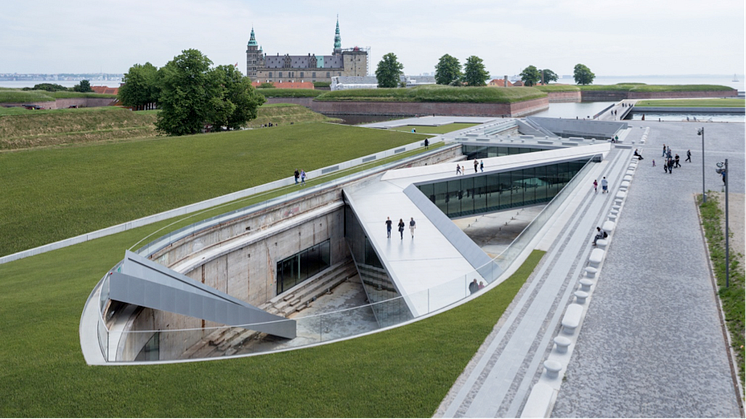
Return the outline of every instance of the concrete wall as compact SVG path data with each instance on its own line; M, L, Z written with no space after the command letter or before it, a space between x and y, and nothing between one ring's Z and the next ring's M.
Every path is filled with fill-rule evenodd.
M266 103L269 104L285 103L301 105L311 109L314 98L266 98Z

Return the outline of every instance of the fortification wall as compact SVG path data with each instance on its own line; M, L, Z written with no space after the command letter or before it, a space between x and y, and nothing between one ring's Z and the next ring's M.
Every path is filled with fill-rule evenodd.
M116 98L66 98L62 99L57 99L53 101L25 102L11 103L3 103L2 106L10 107L11 106L35 105L45 109L64 109L72 106L81 107L96 107L111 106L116 102Z
M549 103L577 103L581 102L582 98L580 91L569 91L565 92L547 92L548 98Z
M704 91L650 92L603 91L581 91L582 102L609 101L618 101L626 99L661 99L684 98L711 98L736 97L738 93L736 89L728 91Z
M468 116L491 116L495 117L506 116L521 116L537 112L548 108L549 100L545 97L537 99L509 104L495 103L458 103L436 102L361 102L343 101L337 102L313 101L310 107L313 111L328 115L375 115L398 116L435 115Z

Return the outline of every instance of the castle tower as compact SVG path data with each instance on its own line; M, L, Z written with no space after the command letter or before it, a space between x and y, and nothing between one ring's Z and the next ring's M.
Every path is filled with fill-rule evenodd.
M257 75L257 69L263 67L263 58L262 60L263 52L260 46L259 47L255 37L254 30L252 26L250 37L250 39L248 43L246 52L247 56L247 65L246 76L250 78L252 81L256 81Z
M338 19L338 15L337 17L336 29L335 31L334 46L333 55L337 55L341 54L341 38Z

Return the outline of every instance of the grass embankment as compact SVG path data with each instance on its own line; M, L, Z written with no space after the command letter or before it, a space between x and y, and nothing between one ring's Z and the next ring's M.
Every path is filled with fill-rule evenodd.
M543 252L534 252L518 272L500 286L469 303L442 314L405 327L330 345L264 356L209 362L150 366L92 367L85 365L79 346L78 327L82 307L92 288L104 273L123 257L123 250L142 237L169 222L163 222L48 253L0 265L0 331L4 343L0 347L0 415L7 417L422 417L431 416L451 386L542 257ZM178 147L198 151L200 147L188 141ZM293 150L302 150L302 144L294 143ZM38 221L53 227L43 216ZM275 166L265 168L265 172L275 172Z
M5 255L95 230L290 176L296 167L308 171L424 139L424 135L320 123L309 123L261 129L179 137L166 137L148 141L106 143L60 148L47 148L0 154L0 178L2 182L3 198L0 202L0 255Z
M744 380L746 353L744 346L744 320L746 315L744 294L745 290L744 283L744 276L739 267L744 255L730 255L729 288L725 288L726 282L725 240L723 222L723 213L718 204L718 198L716 194L708 193L707 203L701 204L701 194L697 198L700 205L699 209L713 267L719 288L718 292L732 341L732 347L737 357L737 368L742 384Z
M672 99L650 100L640 100L635 103L635 107L706 107L711 108L724 107L743 108L746 102L744 99L730 98L720 98L718 99Z
M291 89L269 88L258 88L257 91L263 95L268 98L305 98L309 97L314 98L324 93L323 91L311 89Z
M708 91L730 91L735 90L729 86L715 85L649 85L641 83L622 83L624 84L606 85L583 85L577 86L583 91L616 91L639 92L685 92Z
M472 127L479 124L457 123L448 124L439 126L416 126L410 125L392 128L390 130L406 132L412 132L412 129L415 129L417 134L443 134L455 131Z
M94 108L48 110L29 110L17 108L6 109L0 115L0 150L8 150L77 143L95 142L150 137L154 137L156 133L154 125L156 114L136 112L116 107L98 107Z
M118 141L153 138L159 135L154 126L158 111L140 111L134 112L116 107L104 107L73 109L43 110L28 110L18 107L6 108L0 106L0 150L9 150L82 143L92 143L106 141ZM251 127L257 127L270 122L283 125L293 123L318 122L323 121L332 122L336 120L311 111L302 106L289 104L263 105L258 110L258 118L246 124Z
M461 87L429 85L410 88L355 89L327 92L319 96L314 100L321 101L361 101L384 102L460 102L483 103L511 103L546 97L545 93L530 87L506 88L484 87Z
M303 106L291 104L265 104L258 109L258 114L256 119L249 122L246 127L258 128L265 124L271 123L275 125L284 125L311 122L337 122L341 120L327 117L319 113L314 112Z
M580 87L573 85L546 85L542 86L532 86L537 90L545 92L573 92L580 91Z
M112 95L92 93L70 92L64 91L52 92L37 90L31 90L27 91L19 90L4 89L0 91L0 103L16 103L39 102L43 102L54 101L59 98L116 98L116 95Z

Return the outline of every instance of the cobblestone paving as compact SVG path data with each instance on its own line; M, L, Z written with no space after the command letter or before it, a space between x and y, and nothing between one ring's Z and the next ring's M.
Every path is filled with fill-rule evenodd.
M648 123L652 130L642 153L645 158L638 168L617 226L571 361L552 413L552 417L737 417L741 415L728 361L693 196L702 190L701 138L696 135L697 126L689 123ZM715 163L727 157L732 169L730 191L744 193L744 124L705 124L707 188L720 191L722 183L714 171ZM681 156L683 168L675 169L673 174L664 174L660 154L664 143ZM684 162L687 148L693 151L693 163ZM659 164L652 168L653 158Z

